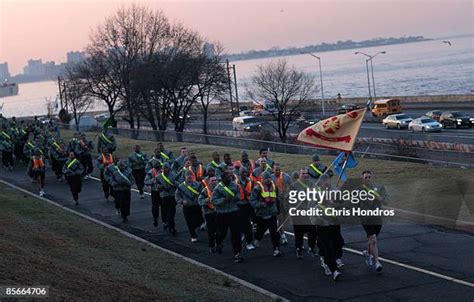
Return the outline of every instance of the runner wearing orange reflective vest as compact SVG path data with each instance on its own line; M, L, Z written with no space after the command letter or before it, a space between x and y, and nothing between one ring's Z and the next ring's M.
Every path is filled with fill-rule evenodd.
M254 169L253 172L250 177L255 182L261 182L262 180L262 174L267 171L267 172L271 173L272 171L272 169L268 164L265 158L261 158L258 160L259 166Z
M242 167L246 169L248 174L248 175L252 175L254 168L255 170L255 166L254 162L250 161L249 158L248 154L244 149L241 153L241 160L238 160L234 162L234 168L235 166L234 173L234 174L239 175L240 173L239 169Z
M280 224L287 220L287 216L288 210L284 208L285 203L286 192L287 192L291 182L291 177L287 174L283 172L279 163L275 162L273 166L273 170L272 179L280 193L278 196L278 201L277 205L279 214L277 218L279 223L280 240L281 244L285 245L289 242L286 237L284 226L281 226Z
M37 150L34 151L34 155L32 157L30 161L27 169L28 173L32 178L32 181L38 181L39 187L40 188L39 193L40 197L44 196L44 183L45 179L46 163L44 157L41 152L41 151L37 149Z
M216 220L216 213L214 205L211 202L214 188L217 186L218 182L216 176L209 176L207 180L207 186L202 189L199 196L198 201L199 204L202 208L207 227L208 239L209 252L213 254L216 250L216 237L217 233Z
M188 167L188 171L192 173L193 179L196 181L201 182L205 175L203 165L199 163L198 164L197 158L195 155L191 155L190 158L190 166Z
M253 234L251 221L255 219L255 214L253 208L250 203L250 196L252 192L253 184L252 180L248 177L248 173L245 168L241 168L240 174L235 181L240 191L241 197L237 203L239 208L238 214L240 225L240 230L241 234L244 234L246 242L246 250L252 250L256 248L253 244Z
M279 247L280 243L280 235L277 229L277 218L278 210L277 206L278 190L271 178L271 174L268 172L264 172L262 176L262 182L259 182L255 185L251 195L250 202L255 210L257 229L255 235L255 239L254 243L255 247L259 247L264 234L268 229L270 233L273 246L273 256L278 258L281 254Z
M108 166L112 165L114 163L114 159L113 155L109 152L107 148L103 148L102 153L96 160L97 167L99 168L100 172L100 176L102 187L106 201L108 202L111 195L113 196L113 191L111 186L104 176L105 170L106 170Z

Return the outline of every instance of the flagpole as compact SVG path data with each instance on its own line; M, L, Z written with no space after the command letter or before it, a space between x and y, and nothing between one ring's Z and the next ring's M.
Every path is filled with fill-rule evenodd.
M331 162L331 163L326 169L323 174L320 175L320 176L316 182L314 186L317 187L321 179L321 177L327 173L333 165L334 163L334 161ZM289 214L282 223L281 223L277 229L277 232L281 231L280 230L290 218ZM296 206L295 210L296 210L302 205L303 201L300 201L298 205Z
M335 187L337 188L342 176L345 171L348 161L349 160L350 152L345 152L345 156L346 156L341 172L339 175L337 182Z

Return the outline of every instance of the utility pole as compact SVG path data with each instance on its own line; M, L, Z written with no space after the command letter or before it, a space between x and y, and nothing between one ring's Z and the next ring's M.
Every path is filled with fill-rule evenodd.
M226 63L228 79L228 85L229 91L230 101L231 113L233 117L234 115L233 100L232 91L232 87L230 71L229 61L230 60L226 59Z
M234 80L234 85L236 97L236 100L237 110L239 114L240 112L239 98L238 95L237 82L236 71L235 64L232 65L233 70Z
M58 81L58 84L59 94L61 109L63 109L63 100L62 93L61 80L60 76L57 77Z
M366 63L367 75L368 85L369 95L369 99L372 101L371 87L370 82L369 72L368 63L369 59L366 59Z

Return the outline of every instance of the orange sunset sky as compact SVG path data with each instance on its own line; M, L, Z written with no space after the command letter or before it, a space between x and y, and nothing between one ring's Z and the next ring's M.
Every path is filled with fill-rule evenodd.
M283 1L191 0L186 1L62 0L0 0L0 62L9 62L11 74L19 74L29 58L40 58L44 61L53 60L60 63L66 60L66 52L72 50L81 50L87 45L90 31L120 7L132 3L142 4L154 9L162 9L171 20L181 22L199 32L210 40L222 42L229 53L254 49L264 49L272 47L300 46L348 39L357 40L391 36L418 35L433 38L461 34L472 34L474 26L474 0L436 0L432 1L388 0Z

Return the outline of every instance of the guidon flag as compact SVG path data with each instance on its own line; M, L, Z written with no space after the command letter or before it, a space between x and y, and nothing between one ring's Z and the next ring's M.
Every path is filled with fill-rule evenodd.
M322 148L333 149L349 152L352 151L354 145L367 108L351 111L347 113L334 116L328 118L320 121L314 125L303 130L298 136L297 140L310 145Z

